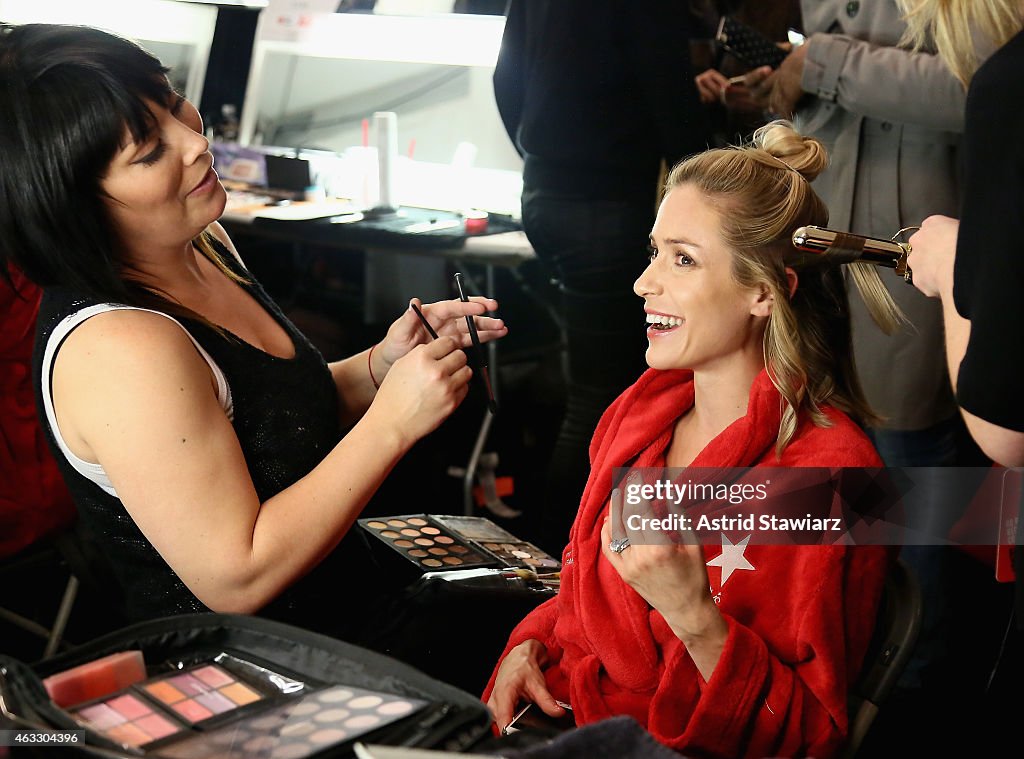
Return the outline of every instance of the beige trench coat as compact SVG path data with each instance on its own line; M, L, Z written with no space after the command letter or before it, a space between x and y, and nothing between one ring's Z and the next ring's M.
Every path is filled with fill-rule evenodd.
M823 140L831 156L831 165L813 184L830 208L830 228L889 239L899 228L919 224L929 214L959 215L959 142L963 128L965 92L936 55L897 47L905 28L893 0L805 0L801 3L808 48L802 83L806 93L795 118L799 130ZM957 414L949 382L943 345L941 307L887 269L881 269L883 280L912 323L890 337L875 328L860 297L851 290L855 354L861 382L874 409L887 418L886 428L904 430L920 430Z

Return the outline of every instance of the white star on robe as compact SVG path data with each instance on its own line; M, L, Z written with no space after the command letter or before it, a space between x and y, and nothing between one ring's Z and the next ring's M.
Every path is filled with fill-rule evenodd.
M751 537L750 534L738 543L734 545L724 533L722 533L722 551L720 555L706 562L706 566L716 566L721 568L722 574L720 587L724 585L735 570L755 570L754 566L745 558L744 552Z

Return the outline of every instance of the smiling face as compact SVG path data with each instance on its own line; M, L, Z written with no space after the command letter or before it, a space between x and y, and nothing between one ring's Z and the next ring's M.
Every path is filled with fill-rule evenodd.
M114 157L100 185L108 197L104 199L115 234L130 255L186 244L220 216L226 204L226 193L212 167L213 160L208 141L202 134L202 122L194 105L174 93L167 104L147 102L154 118L153 126L142 140L135 142L127 137L122 148Z
M653 250L650 264L634 284L634 292L644 299L647 316L649 345L646 355L649 366L658 369L722 370L763 361L761 340L772 302L771 295L762 288L744 288L737 284L732 275L733 255L721 237L719 211L691 185L683 184L672 189L662 202L651 236Z

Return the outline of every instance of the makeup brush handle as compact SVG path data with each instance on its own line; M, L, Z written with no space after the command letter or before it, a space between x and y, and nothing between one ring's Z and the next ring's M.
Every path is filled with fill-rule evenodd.
M424 315L419 307L414 303L410 303L410 306L421 322L424 326L430 336L434 339L438 339L438 335Z

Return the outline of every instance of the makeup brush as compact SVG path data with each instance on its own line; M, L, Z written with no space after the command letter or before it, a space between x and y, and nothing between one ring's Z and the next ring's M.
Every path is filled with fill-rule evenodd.
M486 353L482 347L473 317L466 315L466 320L473 345L476 351L481 374L483 378L488 399L488 408L491 414L496 414L498 409L497 402L494 395L487 362ZM464 291L461 273L457 272L454 277L461 302L468 302L469 300Z
M434 340L438 339L438 335L417 305L410 302L410 306L415 313L417 315L429 334Z

